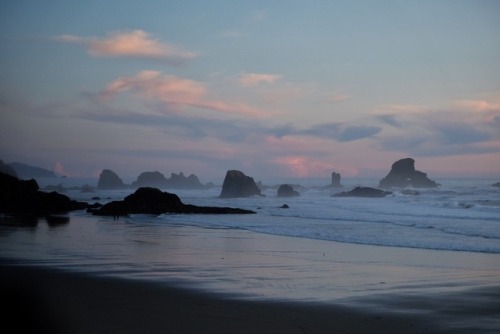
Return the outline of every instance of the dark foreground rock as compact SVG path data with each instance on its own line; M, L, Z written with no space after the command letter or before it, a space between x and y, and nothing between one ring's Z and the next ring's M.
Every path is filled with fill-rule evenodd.
M406 158L397 161L393 164L390 171L388 175L379 182L379 187L383 188L398 187L405 187L428 188L438 187L439 185L434 181L428 178L426 173L416 170L414 165L415 163L414 159L410 158Z
M12 176L0 172L0 212L8 215L41 217L54 214L66 213L70 211L86 209L88 204L84 202L77 202L64 195L54 192L44 192L39 190L39 186L35 180L20 180Z
M256 195L261 195L261 191L257 185L252 177L246 176L243 172L236 170L229 170L226 174L223 184L222 189L220 196L222 198L227 198L248 197Z
M300 196L300 194L299 192L294 190L294 189L291 185L285 184L284 184L280 186L277 191L277 196L280 197L293 197Z
M331 196L338 197L372 197L370 198L384 197L393 193L386 191L384 191L379 189L368 187L356 187L350 191L344 192L339 193Z
M217 207L206 207L184 204L176 194L165 192L155 188L147 187L143 187L138 189L132 194L126 197L121 201L115 201L105 204L99 209L93 212L94 215L109 216L125 216L129 214L152 214L157 215L167 213L174 213L213 214L245 214L256 213L252 211L237 208Z

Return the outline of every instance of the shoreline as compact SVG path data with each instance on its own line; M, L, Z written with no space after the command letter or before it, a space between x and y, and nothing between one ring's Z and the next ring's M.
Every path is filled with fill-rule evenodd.
M150 228L149 224L130 224L125 220L115 221L87 216L72 216L69 224L53 227L45 223L40 224L34 229L13 229L5 231L5 240L0 245L0 259L17 259L27 264L61 268L74 268L101 276L112 276L174 283L180 286L195 287L201 291L235 294L242 298L291 301L342 302L374 295L454 293L469 289L500 284L500 257L496 254L490 254L446 251L354 244L267 234L237 229L210 229L193 226L176 226L175 222Z
M9 308L1 317L9 325L15 326L20 333L44 332L57 333L194 333L205 332L234 333L497 333L500 329L500 300L499 257L494 255L349 244L265 234L235 229L210 229L188 226L163 225L152 229L149 224L104 220L83 216L71 216L71 223L53 227L43 223L31 229L5 229L0 260L0 297ZM109 254L103 259L98 258L102 254Z
M402 305L412 302L397 296L390 297L386 304L392 307L378 308L367 305L355 307L335 304L300 302L252 301L230 298L226 296L136 280L98 277L41 267L0 263L2 299L10 306L4 315L6 322L23 333L32 331L59 333L195 333L206 332L229 333L445 333L468 333L472 328L452 328L436 321L439 317L427 314L432 311L408 313L398 311ZM454 306L453 295L441 301L450 307ZM478 328L483 334L485 328Z

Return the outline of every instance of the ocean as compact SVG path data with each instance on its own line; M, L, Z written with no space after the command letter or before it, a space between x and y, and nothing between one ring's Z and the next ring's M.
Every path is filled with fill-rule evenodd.
M232 207L254 210L257 214L241 215L197 215L193 214L133 215L115 220L111 217L96 217L81 211L70 213L68 223L52 225L41 219L38 224L30 226L0 225L0 256L10 261L49 266L95 274L168 282L222 293L243 295L249 298L268 298L331 301L377 293L416 293L422 289L455 290L466 287L500 285L500 189L491 186L496 180L472 179L454 179L436 180L442 186L430 189L415 189L419 194L406 195L393 188L393 194L383 198L347 198L330 196L337 192L349 190L358 185L376 187L378 180L342 179L343 189L327 189L320 179L297 180L288 180L301 195L293 198L277 197L277 185L263 188L263 197L237 198L219 198L221 186L205 190L164 190L177 194L185 204ZM97 190L93 193L82 193L76 188L65 193L72 198L93 203L92 197L99 197L101 203L123 198L134 190ZM58 179L41 182L40 186L62 183L67 187L86 184L96 186L97 180Z

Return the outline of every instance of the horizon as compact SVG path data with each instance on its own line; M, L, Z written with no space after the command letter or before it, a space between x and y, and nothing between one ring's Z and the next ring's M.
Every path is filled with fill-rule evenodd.
M126 185L130 186L132 182L136 181L141 173L146 172L159 172L167 178L171 178L171 174L183 174L186 178L192 174L196 176L202 184L206 184L213 183L217 186L221 186L224 180L226 174L229 169L214 178L210 178L205 175L200 175L193 173L188 173L184 171L172 172L164 172L160 170L145 170L135 175L122 175L114 170L109 168L105 168L101 170L108 169L115 173ZM292 184L292 182L305 181L319 183L314 186L320 186L320 184L327 186L331 180L331 174L322 176L322 175L302 177L298 176L289 176L269 178L269 177L260 178L254 175L250 175L242 171L246 175L252 177L256 183L262 182L265 186L275 186L287 183ZM427 175L431 180L436 181L458 180L459 179L466 181L480 180L495 181L499 178L484 176L480 177L468 176L468 177L444 175L434 177ZM8 162L2 161L7 165L14 163L20 163L30 167L41 168L54 173L57 179L82 180L92 180L99 181L100 175L84 177L74 177L58 174L57 171L44 168L44 167L31 165L20 162ZM344 181L379 181L386 176L390 172L391 168L377 175L365 176L359 176L343 177L341 174L341 183ZM42 182L44 186L52 185L49 181L54 181L53 177L34 177L38 182ZM303 184L297 184L303 186ZM425 171L420 171L425 173Z
M0 157L5 163L18 162L47 169L71 178L97 178L103 169L111 169L125 181L147 171L158 171L168 177L171 173L194 174L208 182L223 179L227 170L236 169L257 180L323 178L328 181L335 170L344 179L383 178L396 160L412 157L416 168L432 178L500 179L500 39L500 1L418 1L398 2L303 1L235 3L221 0L210 2L192 0L179 3L118 1L54 2L1 2L0 7Z

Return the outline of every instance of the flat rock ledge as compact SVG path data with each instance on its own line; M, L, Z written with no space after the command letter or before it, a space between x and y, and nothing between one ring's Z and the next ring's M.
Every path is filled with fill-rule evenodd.
M334 197L368 197L373 198L384 197L393 193L391 192L369 187L357 187L349 191L338 193L334 195L331 196Z
M176 194L165 192L155 188L147 187L141 187L132 194L127 196L124 200L109 202L91 213L95 215L104 216L125 216L131 214L150 214L157 215L166 213L185 214L250 214L255 213L254 211L236 208L220 207L207 207L184 204Z

